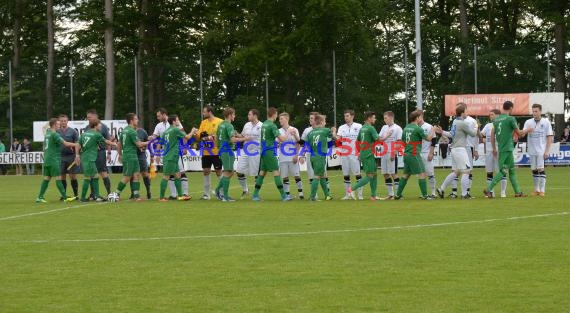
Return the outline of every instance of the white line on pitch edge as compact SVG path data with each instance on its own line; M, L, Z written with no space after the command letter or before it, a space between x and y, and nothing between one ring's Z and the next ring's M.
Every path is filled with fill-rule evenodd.
M505 218L499 218L479 220L449 222L429 224L423 224L395 226L377 227L353 229L329 230L314 231L292 232L260 233L229 234L209 235L176 236L160 237L121 238L82 239L63 239L41 240L7 241L3 243L78 243L117 242L152 241L177 240L210 239L231 238L238 238L292 236L317 235L321 234L342 233L369 232L387 230L397 230L423 228L440 227L467 224L475 224L517 220L546 217L559 216L570 214L569 212L561 212L559 213L552 213L524 216L517 216Z
M25 214L13 216L4 217L0 218L0 221L11 220L26 217L38 215L42 215L51 213L56 212L63 211L71 209L83 207L97 204L95 203L90 203L92 204L84 204L72 206L61 208L44 211L36 212ZM98 204L103 204L101 203L97 203ZM38 207L40 206L39 204Z

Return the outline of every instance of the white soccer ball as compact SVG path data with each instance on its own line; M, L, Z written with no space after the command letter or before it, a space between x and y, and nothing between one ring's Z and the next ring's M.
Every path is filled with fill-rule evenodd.
M109 203L110 202L119 202L120 199L118 194L114 192L113 192L109 194L107 199Z

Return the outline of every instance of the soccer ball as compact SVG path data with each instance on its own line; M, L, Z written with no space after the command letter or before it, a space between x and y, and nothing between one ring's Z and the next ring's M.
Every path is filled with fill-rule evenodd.
M110 202L119 202L120 199L118 194L114 192L113 192L109 194L107 199L109 203Z

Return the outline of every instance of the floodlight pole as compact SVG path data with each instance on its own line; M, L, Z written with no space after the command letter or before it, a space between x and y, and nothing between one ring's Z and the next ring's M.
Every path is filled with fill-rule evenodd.
M200 105L201 105L200 114L202 114L204 105L203 86L203 63L201 50L199 51L200 65Z
M74 120L74 97L73 80L74 72L72 60L70 60L69 72L70 78L70 120Z
M135 89L134 87L135 93L135 112L137 116L139 116L139 112L138 85L138 67L137 58L135 55L134 60L134 69L135 85Z
M336 127L337 104L336 93L336 56L334 48L332 52L333 70L333 125Z
M405 45L404 48L404 68L405 88L405 113L406 119L407 119L409 115L408 109L409 103L408 105L409 100L408 85L408 60L407 49Z
M550 56L550 46L548 42L547 45L547 49L546 53L547 59L547 91L550 92L551 90L550 85L551 87L551 76L550 69L551 65Z
M420 21L420 0L415 0L415 30L416 68L416 83L417 105L417 109L422 110L423 108L422 81L422 71L421 48L421 44Z
M478 71L477 60L477 45L474 45L474 93L477 94L478 92L478 78L477 76L478 74L477 69Z
M13 100L12 71L12 63L13 62L9 61L9 107L10 115L9 113L10 133L10 141L9 145L11 146L13 142Z
M265 94L266 106L266 112L268 111L269 105L269 94L268 87L269 89L268 81L269 77L268 68L267 60L265 63L265 71L264 75L265 79L265 90L266 96Z

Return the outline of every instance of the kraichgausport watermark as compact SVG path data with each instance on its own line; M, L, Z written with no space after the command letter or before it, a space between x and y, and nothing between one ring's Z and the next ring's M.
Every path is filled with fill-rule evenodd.
M292 141L286 141L269 145L265 142L260 142L250 141L243 143L239 142L234 145L225 142L219 146L217 156L226 153L235 156L255 156L259 155L266 156L271 150L274 155L292 156L329 156L333 155L333 146L336 146L336 156L359 156L361 152L370 150L375 157L381 157L388 154L393 157L399 155L405 155L404 151L407 145L412 145L412 156L418 156L418 146L422 145L422 141L414 142L394 141L390 142L376 141L371 144L367 142L359 141L355 141L353 146L353 140L346 138L342 138L335 141L329 141L325 146L320 142L317 143L317 149L313 149L309 143L305 142L302 144ZM192 156L215 155L213 142L200 141L196 149L192 147L196 141L194 137L185 142L182 138L178 140L178 152L179 156L183 156L186 152ZM161 157L167 154L170 150L170 145L165 139L159 138L155 138L148 143L147 147L151 156L156 156Z

